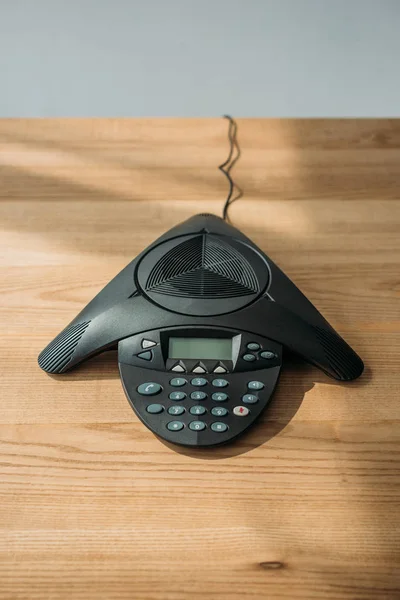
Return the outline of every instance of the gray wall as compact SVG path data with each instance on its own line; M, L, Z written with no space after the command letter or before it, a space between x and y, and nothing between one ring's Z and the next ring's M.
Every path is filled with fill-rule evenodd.
M400 114L400 0L62 0L0 0L0 116L213 116L228 112L238 116L393 116Z

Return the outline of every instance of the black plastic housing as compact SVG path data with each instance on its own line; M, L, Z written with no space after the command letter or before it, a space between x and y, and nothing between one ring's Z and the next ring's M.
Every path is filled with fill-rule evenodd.
M97 353L117 346L119 341L141 332L179 326L209 326L232 328L261 335L280 344L316 366L337 380L348 381L359 377L364 369L361 359L335 331L312 304L266 254L241 232L220 218L210 214L199 214L171 229L147 248L115 277L39 355L38 361L41 368L50 373L64 373Z

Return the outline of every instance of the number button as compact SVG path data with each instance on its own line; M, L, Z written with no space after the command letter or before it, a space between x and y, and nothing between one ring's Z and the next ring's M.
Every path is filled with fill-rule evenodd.
M190 409L190 413L193 415L202 415L206 413L206 409L203 406L199 405L198 406L196 405L197 406L192 406Z
M227 394L222 392L217 392L219 393L213 393L212 396L212 400L219 402L223 402L227 400L228 399L228 395Z
M246 404L255 404L258 402L258 398L256 395L252 394L246 394L242 396L242 402Z
M247 349L252 351L256 351L260 349L260 345L259 344L254 342L251 342L247 344Z
M206 424L204 422L200 421L193 421L189 424L189 428L192 430L197 431L201 431L205 429L206 428Z
M173 377L170 381L170 385L174 387L180 387L184 386L187 382L188 381L184 378L178 377L174 378Z
M212 407L211 413L213 416L222 417L226 416L228 414L228 410L224 407L214 407L213 409Z
M139 394L144 395L150 396L158 394L162 389L160 385L156 383L152 382L147 382L149 383L144 383L138 386L137 390Z
M151 414L159 414L159 413L163 412L164 408L161 404L151 404L146 407L146 411Z
M221 388L226 387L228 386L228 382L227 380L218 378L219 379L215 379L212 381L212 385L215 387L219 387Z
M207 384L207 380L204 378L194 378L190 381L193 386L197 386L201 387L206 385Z
M184 400L186 397L186 393L181 391L174 391L169 394L169 398L172 400L177 401Z
M215 432L221 433L224 432L228 429L228 426L225 424L227 423L219 422L215 422L211 424L211 429Z
M262 382L258 381L251 381L249 382L248 383L248 389L253 390L260 390L264 388L264 384Z
M184 424L182 422L178 421L170 421L167 425L168 430L173 431L179 431L183 429L184 428Z
M207 398L207 394L205 392L201 391L195 391L190 394L190 398L197 401L206 399Z
M171 415L180 415L184 413L185 411L185 409L181 406L177 405L173 405L175 406L171 406L168 410L168 413Z

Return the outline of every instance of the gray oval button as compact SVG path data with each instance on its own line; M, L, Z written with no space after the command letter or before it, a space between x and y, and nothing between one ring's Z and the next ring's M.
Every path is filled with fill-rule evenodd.
M189 424L189 428L192 430L197 431L201 431L205 429L206 428L206 424L204 422L200 421L193 421Z
M183 429L184 425L182 422L178 421L171 421L167 424L167 428L171 431L179 431Z
M184 407L177 405L173 405L175 406L171 406L168 410L168 413L171 415L180 415L184 413L185 411Z
M201 391L195 391L190 394L190 398L194 400L203 400L207 398L207 394L205 392Z
M164 408L161 404L151 404L146 407L146 411L151 414L159 414L159 413L163 412Z
M186 393L181 391L174 391L169 394L169 399L177 401L182 400L186 398Z
M246 404L254 404L258 402L258 398L256 395L252 394L246 394L242 396L242 402Z
M207 380L204 378L194 378L191 380L191 384L194 386L204 386L207 384Z
M255 390L260 390L264 388L264 384L262 382L258 381L251 381L249 382L248 383L248 389Z
M224 379L219 378L212 380L212 385L215 387L224 387L228 386L228 381Z
M195 405L197 406L192 406L190 409L190 413L193 415L202 415L206 413L206 409L203 406L199 405Z
M228 414L228 410L224 407L218 407L220 406L212 408L211 413L214 416L223 417L227 415Z
M157 383L152 382L148 382L142 384L138 386L137 391L140 394L149 396L158 394L161 390L161 386Z
M244 354L242 358L244 358L242 359L248 362L251 362L256 360L256 356L252 354L248 353L249 354Z
M184 386L187 382L188 381L184 378L176 377L177 378L172 378L170 381L170 385L175 387L179 387Z
M271 359L276 358L276 354L272 352L268 351L265 351L261 353L261 357L265 359Z
M247 349L252 351L256 351L260 349L260 345L259 344L254 342L251 342L247 344Z
M225 432L228 428L228 427L225 423L221 422L214 422L213 424L212 422L211 429L215 432Z
M213 393L212 396L212 400L219 402L223 402L227 400L228 399L228 395L227 394L222 392L217 392L219 393Z

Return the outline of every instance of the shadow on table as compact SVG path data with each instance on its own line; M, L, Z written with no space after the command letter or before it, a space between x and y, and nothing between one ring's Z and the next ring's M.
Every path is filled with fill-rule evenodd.
M244 454L266 443L277 435L288 426L297 413L306 394L317 384L341 386L351 387L359 388L369 384L372 378L371 370L367 366L360 379L350 382L338 382L295 355L286 353L284 359L281 375L274 394L268 406L257 421L243 434L236 441L224 445L206 448L193 448L172 444L158 437L160 442L173 451L199 460L216 460ZM111 350L98 355L78 366L69 372L59 375L47 374L56 381L82 381L112 379L119 378L117 351Z

